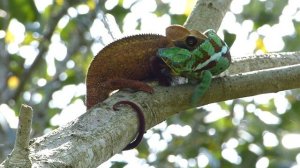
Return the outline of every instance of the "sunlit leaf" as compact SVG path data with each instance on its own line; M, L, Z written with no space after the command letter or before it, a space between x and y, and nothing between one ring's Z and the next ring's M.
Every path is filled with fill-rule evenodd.
M32 33L31 32L27 32L25 35L24 42L23 40L22 44L27 45L28 45L33 41L36 39L34 38Z
M93 10L95 9L96 5L95 1L93 0L87 0L87 4L90 9Z
M12 89L12 90L17 88L19 84L19 78L16 76L11 76L10 78L9 76L7 83L9 88Z
M6 32L5 41L7 44L12 43L16 40L15 39L14 34L10 31L8 31Z
M186 3L185 12L184 10L184 15L188 16L190 14L194 7L196 2L196 0L187 0Z
M267 50L264 43L262 38L258 38L256 42L256 49L262 51L264 53L268 52L267 51Z
M58 5L61 6L64 2L64 0L55 0Z

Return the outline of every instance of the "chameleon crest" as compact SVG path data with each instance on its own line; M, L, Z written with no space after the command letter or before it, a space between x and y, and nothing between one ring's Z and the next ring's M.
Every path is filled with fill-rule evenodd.
M199 82L197 86L194 94L192 100L194 104L203 96L211 84L212 76L220 74L228 68L231 62L231 58L227 44L216 34L214 30L210 29L205 31L203 35L205 38L201 43L197 42L197 39L193 39L193 36L188 36L186 39L186 44L200 44L192 48L182 46L178 46L167 48L162 48L158 50L158 55L166 64L170 69L173 75L185 77L189 80L195 80Z

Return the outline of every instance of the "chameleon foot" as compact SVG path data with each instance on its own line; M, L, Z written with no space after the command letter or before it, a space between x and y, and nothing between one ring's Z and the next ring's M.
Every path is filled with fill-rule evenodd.
M139 122L138 134L134 140L123 149L124 150L129 150L135 148L141 141L143 137L143 135L145 131L145 118L143 113L139 106L134 103L130 101L120 101L113 105L113 110L117 111L118 110L118 106L122 104L126 104L132 107L137 114L137 115Z
M116 79L111 79L106 81L104 84L108 89L106 90L110 90L112 91L118 89L130 88L130 89L142 91L153 94L154 92L153 88L144 82L136 80L125 79L121 78L114 78Z
M206 70L205 70L201 72L201 82L196 86L195 91L192 97L192 103L193 105L197 105L197 101L198 103L207 91L209 88L211 84L212 79L212 75L210 71Z

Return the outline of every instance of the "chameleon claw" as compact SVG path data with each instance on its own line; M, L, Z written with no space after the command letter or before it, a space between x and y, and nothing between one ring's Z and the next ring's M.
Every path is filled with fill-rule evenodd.
M149 85L145 85L144 87L139 90L152 94L154 93L154 89L150 86Z
M118 111L118 106L124 104L131 106L137 114L137 115L139 122L138 134L134 140L126 146L123 150L129 150L135 148L141 141L143 137L143 135L145 131L145 118L143 113L139 106L133 102L129 101L119 101L113 105L113 110Z

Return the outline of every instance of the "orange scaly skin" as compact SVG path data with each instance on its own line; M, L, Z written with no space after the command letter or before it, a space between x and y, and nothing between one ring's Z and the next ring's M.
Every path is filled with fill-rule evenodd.
M163 48L175 46L179 46L183 47L188 46L185 41L187 36L193 36L197 38L199 43L204 39L203 35L197 31L191 30L190 31L181 26L173 25L166 28L166 36L150 34L138 35L127 37L116 41L108 45L97 54L91 63L88 71L86 80L87 92L86 99L87 109L105 100L109 95L109 93L115 90L125 88L130 88L147 92L152 93L153 89L141 80L157 77L163 78L165 75L160 73L160 65L152 65L157 63L150 60L156 57L156 53L159 48ZM160 78L160 82L166 85L167 82Z
M169 42L166 37L159 35L144 34L146 35L138 35L124 38L120 40L114 42L110 44L98 53L92 62L89 68L86 81L87 89L87 109L91 108L91 107L100 102L104 101L108 97L110 92L114 90L125 88L131 88L137 90L142 90L150 93L154 92L152 88L146 84L139 81L142 80L151 78L154 76L151 72L150 58L156 55L157 49L167 46Z
M168 67L156 56L158 49L176 46L190 49L187 41L186 40L188 36L192 36L196 38L198 43L201 43L205 37L197 31L190 31L181 26L174 25L167 28L166 31L166 36L150 34L138 35L128 37L115 41L107 46L97 54L91 63L87 73L86 84L87 90L86 101L87 109L89 109L93 106L107 99L110 93L115 90L125 88L130 88L136 90L144 91L149 93L153 93L153 88L141 81L147 79L157 79L161 85L169 85L171 80ZM139 129L137 138L127 146L124 150L132 149L139 144L145 131L145 119L142 110L135 103L128 101L120 101L113 106L114 111L118 109L117 106L124 104L129 105L137 113L139 121Z

